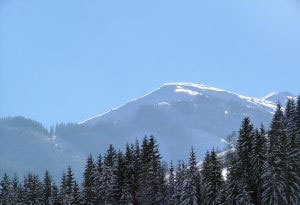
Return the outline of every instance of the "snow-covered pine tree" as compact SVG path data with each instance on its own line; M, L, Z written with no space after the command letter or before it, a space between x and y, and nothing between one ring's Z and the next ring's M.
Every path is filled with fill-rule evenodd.
M207 188L210 181L210 176L211 172L210 167L210 153L211 152L207 151L203 161L202 163L201 176L201 196L203 204L209 204L209 200L210 202L208 195Z
M251 120L247 117L242 121L242 125L239 131L239 135L237 143L237 156L238 172L240 172L241 176L240 181L242 188L246 190L244 192L250 193L254 193L255 188L256 190L255 184L249 176L249 170L251 170L252 166L251 162L252 160L251 156L253 145L254 139L254 135L253 126L250 121ZM249 200L255 202L257 201L255 197L257 197L255 195L251 195L251 198L253 198Z
M155 140L153 136L148 139L146 136L143 140L141 152L141 167L140 184L141 184L139 192L139 197L140 203L145 205L152 204L164 204L166 199L166 191L164 188L166 185L166 181L164 177L161 177L164 175L165 171L162 166L161 161L161 157L159 152L158 145Z
M298 133L298 136L300 139L299 135L300 137L300 95L299 95L297 100L296 113L296 125Z
M165 205L167 202L168 193L167 178L166 178L168 170L168 165L165 163L161 163L160 166L160 170L159 168L157 176L159 192L158 198L158 202L163 205Z
M148 184L150 189L149 190L148 196L150 200L150 204L157 204L157 205L161 204L165 204L166 196L165 190L164 189L166 185L166 182L164 176L165 172L162 167L161 162L161 157L159 151L158 145L154 137L152 135L149 140L148 148L150 160L149 164L148 175Z
M136 142L134 146L132 145L131 149L133 150L133 170L132 187L132 191L131 195L133 198L133 205L137 205L140 204L139 197L138 198L141 182L141 161L141 157L140 146L138 140L136 140Z
M104 157L103 167L103 171L102 175L101 184L102 185L99 191L99 193L103 196L104 204L105 204L109 205L114 203L113 199L113 195L114 187L111 185L113 185L114 173L113 173L115 165L116 165L117 155L115 150L113 146L111 144L110 146L106 153Z
M43 180L43 201L44 205L49 205L53 203L51 203L52 199L51 201L52 191L52 179L47 169L45 172L45 174Z
M71 203L73 200L73 195L74 185L75 181L73 172L71 166L68 166L66 177L66 190L65 194L66 198L66 205L71 204Z
M141 186L139 190L138 197L141 204L146 203L150 201L150 199L148 196L150 191L149 176L148 171L149 173L151 158L150 159L149 146L149 140L146 135L143 139L141 147L141 151L140 155L141 159L140 162L141 162L140 166L141 170L140 180Z
M68 203L67 202L66 192L67 188L66 181L66 176L65 172L63 172L62 177L60 182L59 193L59 201L64 204Z
M251 155L250 154L251 162L251 170L249 170L250 176L251 174L251 179L254 185L253 187L252 194L254 204L260 205L261 203L262 181L263 167L266 160L266 152L267 148L266 144L265 131L263 125L262 125L260 129L260 131L256 129L254 135L254 139L253 139Z
M87 159L86 165L85 168L83 175L83 179L82 188L83 188L82 193L82 197L84 204L88 205L92 205L95 204L96 199L96 195L95 176L95 171L96 171L94 162L91 154L90 154Z
M26 192L26 204L42 204L43 202L43 189L42 184L37 175L28 174L26 182L28 183L24 184Z
M113 168L113 172L112 185L111 183L112 189L112 194L113 204L125 205L127 203L123 196L125 195L125 184L124 186L125 180L125 162L123 154L120 150L117 155L117 157L115 165Z
M288 204L286 193L287 188L285 181L285 176L282 164L282 153L280 153L283 148L283 146L279 144L284 141L285 132L284 129L284 116L280 104L278 104L277 108L272 120L271 124L271 128L268 135L268 148L267 159L265 162L263 171L262 180L263 185L262 186L263 191L262 192L262 204L283 205Z
M253 203L253 197L251 194L255 189L255 185L250 176L249 172L252 168L251 163L251 156L253 145L254 134L253 130L253 126L248 117L243 120L240 129L236 147L236 155L230 160L229 164L227 180L226 184L227 188L227 195L226 204L232 204L232 205L244 203L249 204Z
M246 181L241 181L241 183L239 185L239 192L236 197L236 205L254 205L256 204L252 203L253 198L252 200L251 194L248 190L248 185L244 182Z
M0 183L0 204L3 205L9 205L10 203L11 184L9 177L6 173L5 173Z
M96 202L96 204L103 204L104 202L104 200L101 192L102 188L102 182L103 166L103 159L101 154L99 154L97 161L95 170L94 174L95 186Z
M180 204L182 203L181 196L182 195L184 190L183 185L184 187L184 181L186 177L187 169L185 164L184 161L179 161L176 169L175 180L176 195L175 196L176 204Z
M80 205L82 204L81 197L80 189L77 183L76 182L75 180L74 182L72 194L71 205Z
M222 173L221 164L217 158L217 156L215 150L213 149L210 154L209 169L210 173L209 174L208 182L206 185L207 198L208 198L207 204L215 204L217 203L216 200L219 193L223 184Z
M238 156L236 156L231 158L229 163L228 170L227 178L225 188L226 186L226 199L224 204L229 205L244 205L243 203L247 204L251 204L251 198L250 193L247 189L246 185L245 180L242 180L243 175L239 166L240 166L238 162Z
M184 180L183 191L181 196L182 204L183 205L196 205L197 203L197 195L196 178L198 176L197 173L198 172L196 156L193 147L190 153L188 168L187 173Z
M299 94L297 101L296 107L295 110L296 108L295 120L297 133L296 138L295 142L296 140L297 151L298 151L296 155L297 155L296 159L297 163L298 161L296 169L299 171L297 171L298 173L298 177L300 177L300 96ZM298 195L298 198L300 198L300 192ZM300 180L299 179L298 185L300 184Z
M201 172L198 170L196 174L195 184L196 188L196 192L197 204L200 205L198 204L203 204L203 199L202 194L203 196L202 192L203 194L202 179Z
M281 154L282 168L284 171L285 176L284 176L287 189L286 193L287 197L288 204L299 204L300 202L299 198L300 186L300 177L299 179L300 173L300 147L298 143L297 136L296 113L296 107L295 103L293 99L288 99L285 110L284 121L285 131L285 135L282 135L280 139Z
M54 205L60 205L62 204L59 197L59 190L55 183L53 181L52 186L51 190L52 188L51 200L51 204Z
M222 185L219 191L217 196L215 205L227 205L226 202L227 193L226 184L226 180Z
M37 204L42 204L43 200L43 194L42 183L39 178L38 175L34 175L33 180L33 185L32 194L33 192L35 196L35 200L32 200Z
M136 198L137 191L135 182L134 177L135 172L134 163L134 154L134 146L132 146L130 147L127 143L126 147L126 151L124 157L125 168L124 179L124 191L122 197L122 201L129 205L134 204L134 201Z
M288 99L285 109L284 116L284 124L287 136L288 136L291 138L295 138L295 137L297 134L297 127L296 122L297 114L295 101L292 99Z
M22 189L21 184L20 185L19 180L16 174L15 174L11 182L11 194L10 192L11 199L11 203L15 205L18 205L22 203L22 197L21 193Z
M171 160L170 166L168 180L168 191L167 204L170 205L174 205L178 204L176 202L176 192L175 179L173 163Z
M277 163L271 160L275 158L272 152L268 154L268 158L264 165L264 172L262 176L263 178L262 182L263 184L262 189L261 203L264 204L269 204L276 205L287 204L287 202L284 198L283 195L286 189L286 188L283 182L284 179L282 179L278 171L278 167Z

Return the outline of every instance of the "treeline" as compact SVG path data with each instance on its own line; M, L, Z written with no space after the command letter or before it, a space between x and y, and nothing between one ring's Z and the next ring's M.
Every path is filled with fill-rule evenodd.
M145 137L141 143L128 144L124 152L118 151L111 145L104 156L100 155L95 159L90 155L87 160L83 175L83 182L78 186L70 166L62 176L60 184L55 185L47 171L42 179L35 175L29 174L20 183L17 177L9 178L6 174L1 180L0 199L1 205L14 204L29 204L60 205L64 204L105 205L218 205L296 205L300 203L300 97L297 102L289 99L284 110L278 105L269 129L265 130L263 126L259 129L255 129L248 118L243 119L236 143L225 157L213 150L207 153L202 163L198 163L194 149L192 149L187 163L180 161L174 167L172 162L168 165L162 162L162 157L159 152L158 144L154 137ZM228 166L222 167L221 157L227 159Z

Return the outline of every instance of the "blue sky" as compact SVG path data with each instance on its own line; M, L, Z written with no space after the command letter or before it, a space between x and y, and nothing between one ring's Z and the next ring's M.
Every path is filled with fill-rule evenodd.
M115 107L152 90L166 82L183 81L198 82L234 91L248 96L261 97L272 91L289 91L295 94L300 94L300 0L186 0L154 0L150 1L136 0L63 0L0 0L0 117L22 115L42 122L47 125L62 121L80 121Z

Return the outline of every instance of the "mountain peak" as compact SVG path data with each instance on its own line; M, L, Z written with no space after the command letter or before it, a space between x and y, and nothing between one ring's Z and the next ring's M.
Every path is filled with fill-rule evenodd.
M265 100L270 101L274 103L280 103L281 105L285 105L288 99L292 98L296 98L294 97L296 96L290 93L285 91L283 92L276 92L274 91L270 93L261 99Z
M276 108L276 103L262 99L255 98L242 95L229 91L222 89L217 88L199 83L185 82L170 82L162 85L158 88L149 93L148 93L141 97L132 100L116 108L104 113L83 121L78 124L94 125L101 121L105 121L107 120L116 122L134 116L138 111L140 107L147 106L152 106L172 104L178 102L187 102L196 101L200 99L204 99L204 101L215 99L215 101L230 102L234 102L242 105L248 108L261 109L265 110L268 112L273 113Z

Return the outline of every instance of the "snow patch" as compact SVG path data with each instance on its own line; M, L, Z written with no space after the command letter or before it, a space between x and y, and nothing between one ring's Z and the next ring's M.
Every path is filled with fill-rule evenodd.
M227 180L228 171L227 168L223 168L225 169L222 169L222 176L224 180Z
M169 106L170 104L166 102L160 102L156 105L161 106Z
M192 90L186 89L180 86L176 86L175 92L181 92L186 93L190 95L201 95L201 93L197 92Z

